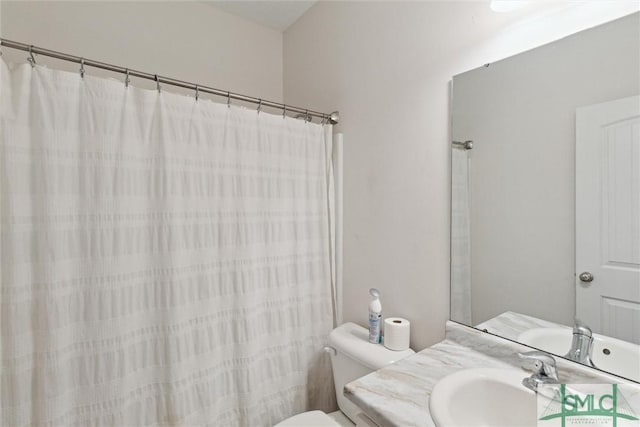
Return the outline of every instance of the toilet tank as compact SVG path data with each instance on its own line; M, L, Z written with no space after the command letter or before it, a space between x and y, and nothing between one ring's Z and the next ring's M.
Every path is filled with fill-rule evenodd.
M357 414L363 412L343 395L343 389L346 384L394 362L414 354L413 350L396 351L390 350L380 344L373 344L368 341L368 330L353 323L345 323L332 331L329 336L329 346L336 350L331 353L334 380L338 405L341 411L355 423Z

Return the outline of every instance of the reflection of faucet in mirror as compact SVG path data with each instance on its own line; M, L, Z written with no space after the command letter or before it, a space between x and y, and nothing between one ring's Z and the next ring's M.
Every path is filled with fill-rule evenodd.
M595 366L591 358L593 346L593 337L592 330L585 324L576 318L575 321L575 325L573 329L573 335L571 348L565 357L569 359L588 366L595 367Z
M530 370L534 373L529 377L527 377L522 380L522 384L526 387L537 393L539 386L559 383L555 360L550 354L539 351L530 351L528 352L518 353L518 355L523 361L523 368Z

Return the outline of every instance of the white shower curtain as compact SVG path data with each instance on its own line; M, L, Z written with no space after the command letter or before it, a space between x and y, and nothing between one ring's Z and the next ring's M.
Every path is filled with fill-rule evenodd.
M1 294L1 425L94 426L190 425L267 426L307 408L329 409L334 405L329 360L321 350L332 327L331 127L167 93L125 87L121 81L21 65L9 68L1 63L0 137Z
M470 210L470 151L455 146L452 150L452 190L451 221L451 308L450 319L469 325L472 325L471 291L471 233Z

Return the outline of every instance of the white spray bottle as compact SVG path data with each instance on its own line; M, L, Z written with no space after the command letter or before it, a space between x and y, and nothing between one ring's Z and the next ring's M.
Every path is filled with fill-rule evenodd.
M378 290L372 287L369 292L372 298L372 299L369 305L369 342L376 344L381 343L381 332L382 312L382 308L381 303L379 299L380 294Z

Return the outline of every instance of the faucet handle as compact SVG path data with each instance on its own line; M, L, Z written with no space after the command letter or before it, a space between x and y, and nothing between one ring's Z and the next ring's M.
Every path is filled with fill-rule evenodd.
M526 362L533 362L531 363L526 363L528 366L524 367L533 371L535 375L545 376L551 378L558 379L555 359L548 353L540 351L529 351L527 352L518 353L518 356Z

